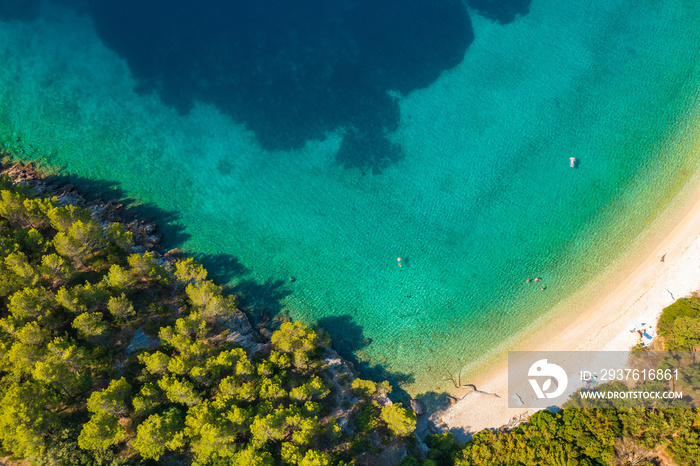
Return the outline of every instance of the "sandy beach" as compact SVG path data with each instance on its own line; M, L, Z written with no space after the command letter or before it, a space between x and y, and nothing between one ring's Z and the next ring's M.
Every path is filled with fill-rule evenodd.
M643 245L610 270L601 274L600 279L588 284L551 313L556 316L549 322L538 325L539 329L529 332L527 337L509 349L513 350L590 351L596 350L623 351L638 343L637 334L630 332L632 320L655 326L662 309L678 299L700 289L700 191L696 176L649 230L640 236L637 244ZM459 402L444 410L433 413L429 418L443 429L450 429L460 440L466 440L479 430L517 424L532 413L524 409L508 408L507 375L506 355L488 370L469 382L474 384L481 393L464 388L454 393Z

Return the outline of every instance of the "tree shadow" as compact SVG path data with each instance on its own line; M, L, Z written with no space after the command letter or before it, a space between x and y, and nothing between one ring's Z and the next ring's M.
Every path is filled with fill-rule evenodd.
M282 309L282 301L288 296L292 294L291 290L287 288L287 282L281 280L267 279L265 282L261 283L253 279L244 279L230 287L231 292L239 296L238 306L245 310L255 325L273 318L281 313Z
M198 3L184 0L49 0L91 15L102 42L126 60L137 81L135 90L140 93L157 92L164 103L186 114L197 100L210 103L253 131L261 145L268 150L292 150L302 148L308 140L324 139L328 133L340 129L346 137L336 162L343 167L360 167L375 174L403 157L400 149L385 137L397 127L400 119L399 107L391 92L405 94L431 85L442 73L460 63L475 37L467 7L504 25L529 12L530 0L465 0L429 0L299 0L292 2L281 0L229 0L202 0ZM40 0L6 0L0 3L0 18L30 20L37 16Z
M21 21L30 21L34 19L38 16L41 4L41 0L4 0L0 2L0 21L20 20Z
M429 411L434 412L439 412L445 410L452 405L448 402L448 397L454 396L447 392L440 392L430 391L420 394L417 399L421 400Z
M348 132L350 141L338 160L338 164L376 171L401 158L399 149L386 140L385 134L396 128L400 116L397 101L389 96L390 90L404 94L428 86L444 71L459 64L474 37L468 13L461 0L358 0L351 2L340 0L263 0L252 2L245 0L188 2L183 0L96 0L91 3L90 11L102 41L123 57L138 80L137 90L141 92L157 91L164 102L186 114L196 100L212 103L253 131L261 145L268 150L291 150L301 148L309 140L325 138L329 132L340 129Z
M457 427L449 427L440 421L440 416L449 409L457 402L465 397L474 395L474 393L467 392L466 394L429 391L416 396L416 399L420 400L426 408L427 416L419 416L416 430L416 434L423 440L426 436L433 433L433 428L437 428L438 433L449 432L454 434L455 439L461 442L468 442L472 439L473 435L481 431L471 426ZM433 425L432 429L428 424L430 421ZM498 430L497 428L487 429L486 430Z
M204 266L208 273L209 277L218 283L224 284L229 283L236 278L243 276L250 273L250 269L243 265L237 257L229 254L200 254L194 253L193 257Z
M498 22L502 24L512 23L518 15L523 16L528 14L531 0L467 0L467 5L477 11L478 14L487 18Z
M40 15L42 5L46 0L2 0L0 3L0 21L4 21L17 20L25 22L33 21ZM80 13L86 13L89 0L51 0L57 4L71 8Z
M451 432L454 436L455 439L461 442L466 443L471 441L473 436L477 433L481 431L481 430L471 429L467 427L453 427L448 429L447 428L447 432ZM493 429L486 428L482 430L498 431L497 429Z
M350 315L324 317L317 322L317 327L327 332L331 337L331 344L340 356L352 363L362 378L377 381L389 381L393 388L391 395L392 399L404 402L407 406L411 396L401 388L402 385L412 383L416 380L412 374L391 371L382 364L375 364L359 357L356 352L371 345L372 341L364 335L362 327L357 324Z
M345 133L340 149L336 155L336 161L345 168L356 168L365 169L370 168L373 174L380 174L383 169L388 167L392 163L399 161L404 157L400 147L386 138L381 128L367 131L355 129ZM367 147L373 147L372 151L367 152Z
M76 175L60 174L55 174L44 177L47 182L63 187L73 186L88 204L93 203L104 203L110 201L116 204L120 204L124 206L116 212L117 221L125 224L136 220L156 223L158 233L162 234L162 239L157 249L166 250L180 246L191 237L185 232L180 220L181 216L179 212L166 210L153 203L140 203L135 199L128 197L127 192L123 190L118 182L88 178Z

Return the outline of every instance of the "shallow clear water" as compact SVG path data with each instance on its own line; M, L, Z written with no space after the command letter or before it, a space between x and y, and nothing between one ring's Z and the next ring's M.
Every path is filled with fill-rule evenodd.
M257 120L237 107L223 109L213 97L194 98L192 109L179 109L152 88L143 89L126 60L102 43L90 18L56 6L45 10L31 22L0 21L0 126L7 143L75 176L114 182L128 196L157 207L170 245L206 255L205 261L247 297L244 302L253 315L282 313L329 328L341 350L353 350L364 366L391 372L412 392L449 389L444 377L488 354L618 258L698 169L698 152L678 142L678 135L698 115L700 8L690 1L612 1L596 6L568 0L555 5L535 0L520 15L492 20L468 8L473 41L464 44L462 61L444 60L442 73L420 74L410 83L385 79L368 112L358 109L331 122L304 114L297 123L316 126L293 131L294 118ZM361 156L376 144L392 147L400 156ZM367 136L368 145L344 146L354 129ZM341 89L360 99L373 86ZM268 132L279 121L282 135L276 140ZM548 289L524 281L538 275ZM577 170L568 166L572 155L580 161Z

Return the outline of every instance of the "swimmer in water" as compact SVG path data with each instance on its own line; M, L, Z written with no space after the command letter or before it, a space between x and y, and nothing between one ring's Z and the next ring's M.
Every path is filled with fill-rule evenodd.
M533 279L529 278L526 280L526 284L527 282L528 284L532 282L532 280Z
M399 267L402 267L402 261L401 257L398 257L397 259L397 263Z

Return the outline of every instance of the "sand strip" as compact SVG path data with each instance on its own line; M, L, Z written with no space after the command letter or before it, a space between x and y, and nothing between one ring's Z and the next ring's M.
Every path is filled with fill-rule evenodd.
M624 351L637 343L636 333L629 333L632 320L655 325L662 310L676 299L686 296L700 288L700 184L696 178L690 181L684 190L655 223L656 229L661 225L670 225L666 233L653 235L654 225L639 241L644 247L624 263L601 275L604 280L589 284L563 305L566 309L543 329L532 333L512 350L590 351L595 350ZM500 397L489 396L463 389L455 395L461 400L446 410L433 413L430 417L439 427L447 428L463 441L479 430L504 426L530 414L524 409L508 408L506 355L504 355L492 369L473 381L479 390L496 394ZM572 304L578 302L591 303L586 306Z

